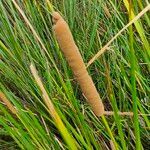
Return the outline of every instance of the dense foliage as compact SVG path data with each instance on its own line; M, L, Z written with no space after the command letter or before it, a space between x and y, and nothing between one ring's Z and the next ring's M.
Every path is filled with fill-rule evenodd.
M84 97L56 41L52 28L51 14L53 9L60 12L68 23L86 65L104 45L108 42L123 28L146 7L150 6L147 0L143 0L143 4L140 0L124 0L120 1L116 0L58 0L0 0L0 92L0 149L47 149L107 149L113 149L113 147L117 149L148 149L150 145L149 139L150 137L150 124L149 120L150 112L150 47L149 43L150 39L149 31L150 27L150 18L148 13L146 13L118 36L109 46L105 47L106 50L87 67L88 71L92 78L99 92L107 111L114 111L114 115L105 115L100 118L96 117L86 102ZM30 68L31 62L35 66L43 85L43 89L47 95L47 99L43 96L43 92L31 72ZM46 99L54 105L54 113L50 112ZM118 112L132 112L128 115L119 115Z

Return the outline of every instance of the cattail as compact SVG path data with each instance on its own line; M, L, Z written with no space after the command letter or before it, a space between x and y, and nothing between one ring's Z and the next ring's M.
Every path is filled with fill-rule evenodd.
M73 72L76 79L80 85L81 88L83 93L91 107L92 107L93 112L98 116L99 116L103 115L104 111L104 107L100 97L95 87L93 82L86 69L86 67L84 63L78 48L75 43L72 35L68 25L61 16L58 12L54 12L53 15L53 19L54 25L53 27L55 35L59 45L65 56Z

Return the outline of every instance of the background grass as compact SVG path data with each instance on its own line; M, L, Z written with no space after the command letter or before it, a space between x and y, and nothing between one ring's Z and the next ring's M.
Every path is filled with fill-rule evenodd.
M52 8L60 12L68 23L78 46L85 63L87 64L92 57L132 19L150 3L146 0L142 2L140 0L126 1L110 0L106 1L102 0L65 0L59 1L39 0L0 0L0 7L0 89L5 97L1 97L0 106L0 149L76 149L107 149L123 149L123 150L130 149L149 149L150 144L149 140L150 136L150 124L149 120L150 110L150 48L149 44L150 38L150 18L147 12L136 22L125 31L108 47L107 51L92 63L88 68L88 72L92 77L105 106L105 110L114 111L114 115L97 118L93 113L83 97L81 90L76 82L70 69L57 43L52 30L51 14ZM43 97L42 92L30 70L31 62L35 65L45 90L59 117L54 118L53 114L49 114L49 110ZM118 115L118 111L134 112L134 116L122 116ZM17 110L14 115L11 109L6 106L7 101L11 102L13 108ZM141 113L146 115L138 115Z

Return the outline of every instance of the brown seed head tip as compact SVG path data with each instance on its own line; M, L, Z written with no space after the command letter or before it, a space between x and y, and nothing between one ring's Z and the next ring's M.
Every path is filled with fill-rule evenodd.
M60 14L58 12L54 12L52 13L53 19L54 24L55 23L60 19L62 18Z
M54 22L53 29L54 33L55 33L57 38L63 37L61 36L64 35L64 32L68 31L69 28L68 25L64 19L60 16L60 18L58 19L54 19L53 17L53 24ZM57 15L57 11L56 14L56 18L58 18ZM58 42L59 44L59 41Z
M104 109L102 109L98 111L96 115L99 117L103 115L104 115Z
M93 109L94 113L97 117L99 117L105 114L103 113L105 112L104 109L104 107L103 103L100 103L99 107L97 107Z

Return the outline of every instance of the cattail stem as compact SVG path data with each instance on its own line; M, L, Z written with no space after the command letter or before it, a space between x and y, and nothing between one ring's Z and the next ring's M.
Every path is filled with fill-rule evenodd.
M84 63L78 48L75 43L72 35L68 25L60 15L58 12L54 12L53 15L53 17L54 27L53 27L55 35L59 45L65 56L74 74L76 79L80 85L82 91L91 107L92 107L93 112L98 116L99 116L103 115L104 111L104 107L100 97L98 93L92 80L87 71Z
M118 112L118 115L123 116L131 116L132 117L134 115L133 112ZM110 116L114 115L114 111L104 111L104 115L106 116ZM145 114L139 113L138 116L150 116L150 114Z
M45 103L48 109L49 114L50 114L55 122L56 126L62 135L62 136L68 145L71 150L76 150L77 148L76 149L76 145L77 147L76 142L72 137L65 126L56 110L52 102L49 97L48 93L47 93L46 89L45 89L41 79L39 76L37 71L33 64L31 62L30 69L32 74L34 78L42 93L42 96Z

